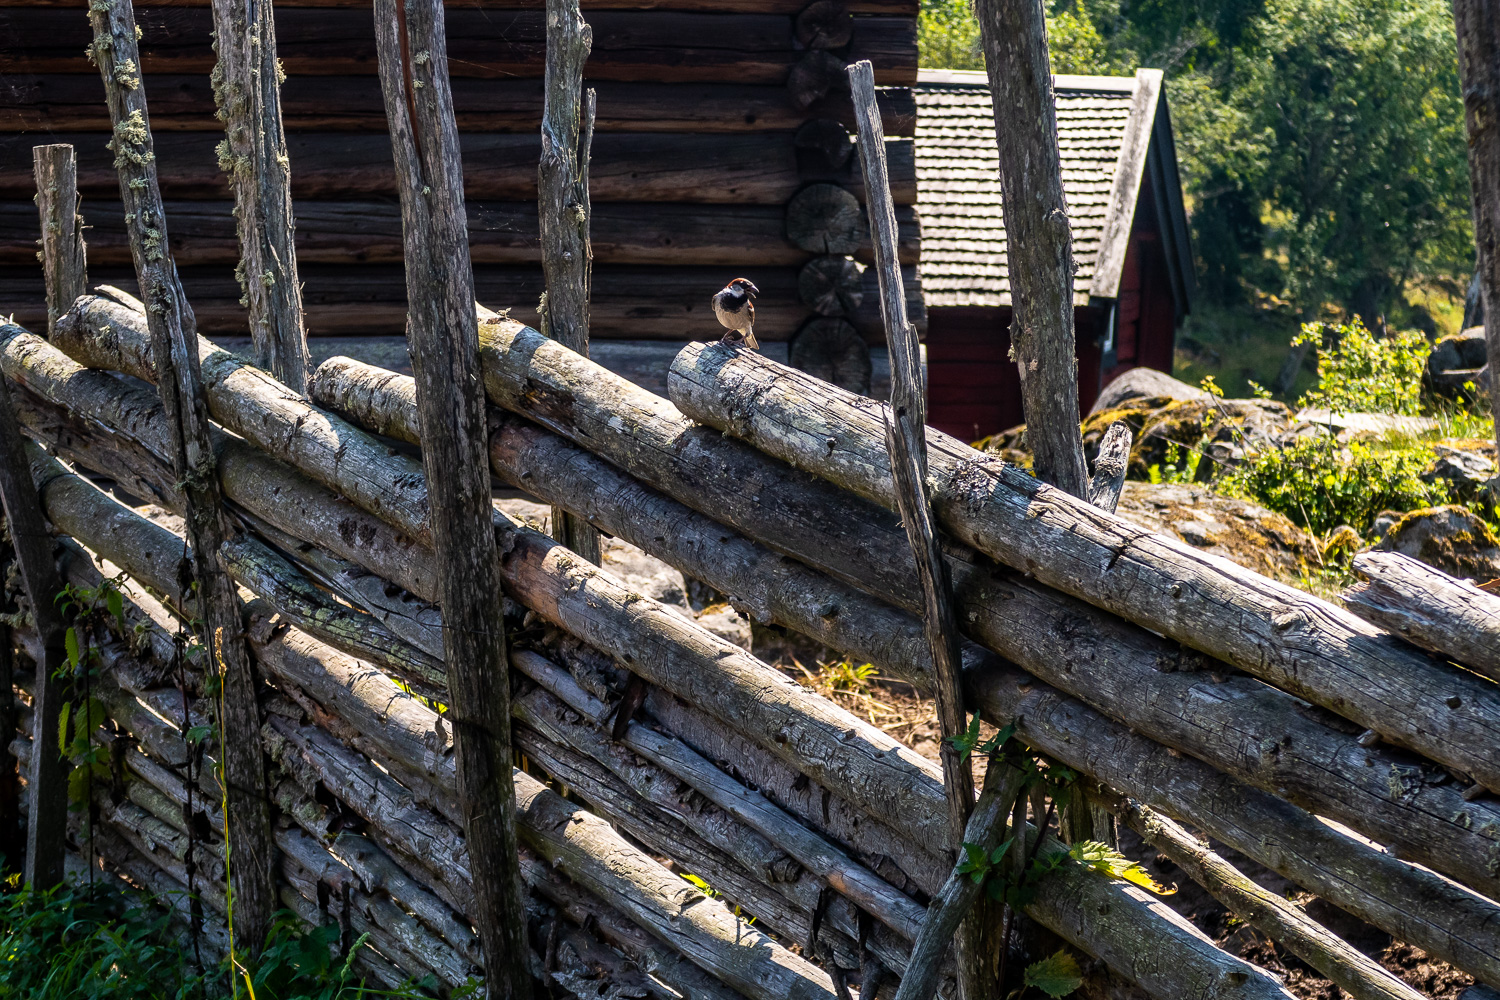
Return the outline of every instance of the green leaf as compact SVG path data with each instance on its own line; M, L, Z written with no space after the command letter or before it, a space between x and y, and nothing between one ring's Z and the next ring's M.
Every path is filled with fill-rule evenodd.
M1015 836L1008 838L991 852L990 858L991 864L999 865L1015 841Z
M1068 852L1068 856L1092 869L1108 876L1130 882L1159 895L1170 895L1176 892L1175 887L1169 888L1155 881L1146 870L1107 845L1096 841L1082 841L1073 845Z
M59 753L66 756L69 752L70 748L68 737L68 724L72 706L70 702L64 702L59 713L58 739Z
M197 725L191 727L186 731L185 736L186 740L191 744L195 744L199 743L210 736L213 732L213 727L209 725Z
M947 738L950 745L960 751L960 761L966 761L970 756L979 742L980 717L976 712L969 726L965 733L953 735Z
M65 634L65 645L69 664L76 669L80 661L80 641L76 627L69 627Z
M1078 989L1082 984L1081 970L1073 956L1064 950L1060 950L1052 956L1032 964L1026 968L1023 981L1028 986L1033 987L1054 998L1064 997Z
M106 605L109 612L120 626L124 626L123 599L121 594L118 590L111 587L106 596Z

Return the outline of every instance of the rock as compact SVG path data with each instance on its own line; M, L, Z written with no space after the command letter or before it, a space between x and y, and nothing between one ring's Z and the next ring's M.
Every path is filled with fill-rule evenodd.
M1372 539L1381 539L1405 516L1401 511L1385 510L1378 514L1372 523L1371 534Z
M1216 495L1201 486L1180 484L1153 484L1127 480L1116 512L1123 518L1170 537L1176 537L1201 550L1228 559L1264 575L1294 581L1319 564L1319 551L1315 539L1284 516L1249 501Z
M1419 477L1426 483L1442 481L1447 484L1450 497L1463 502L1475 500L1496 476L1496 464L1489 456L1478 450L1470 450L1439 442L1432 447L1436 456L1433 462Z
M1130 400L1146 397L1166 397L1172 400L1204 400L1209 398L1209 393L1173 378L1167 374L1151 368L1139 367L1127 371L1116 378L1103 388L1090 411L1090 415L1115 408Z
M1366 436L1380 437L1392 433L1415 437L1437 430L1440 426L1437 420L1428 417L1412 416L1378 413L1346 413L1314 408L1306 408L1295 414L1297 423L1335 429L1339 432L1339 439L1344 442L1353 437Z
M1454 505L1410 511L1392 525L1375 548L1386 551L1396 551L1426 563L1455 577L1484 582L1500 577L1500 542L1482 519L1465 508Z
M1472 380L1483 394L1490 390L1485 333L1483 326L1475 326L1441 339L1435 344L1428 358L1424 372L1424 381L1431 390L1441 395L1456 398L1465 394L1464 385Z
M1151 466L1164 464L1169 457L1169 444L1178 444L1181 459L1186 461L1188 450L1200 449L1210 461L1199 463L1198 481L1206 480L1215 464L1230 465L1277 440L1291 424L1290 410L1278 401L1258 399L1216 399L1203 393L1200 399L1175 400L1164 397L1135 397L1112 409L1091 413L1082 424L1085 457L1092 463L1105 432L1116 419L1125 422L1134 436L1127 474L1132 479L1148 479Z

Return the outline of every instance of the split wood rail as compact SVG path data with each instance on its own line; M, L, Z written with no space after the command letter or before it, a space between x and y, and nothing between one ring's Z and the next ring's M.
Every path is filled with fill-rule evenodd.
M203 954L227 948L223 916L245 796L259 794L272 895L309 924L338 923L373 983L431 976L446 993L485 968L487 872L496 846L463 835L493 802L461 795L455 714L472 695L439 604L456 607L422 461L424 392L413 379L344 358L323 363L301 390L195 334L184 298L172 336L159 336L173 265L145 229L164 225L143 95L123 169L152 216L136 226L148 302L104 285L57 304L49 336L0 323L1 414L31 438L6 464L6 508L45 515L81 667L60 695L85 708L71 736L110 751L83 772L65 834L74 855L164 895ZM1416 605L1383 595L1348 604L1379 624L1133 525L927 428L925 490L941 542L925 575L951 581L963 707L1089 779L1093 796L1235 911L1360 999L1419 995L1285 901L1266 895L1210 848L1222 844L1389 934L1500 988L1500 691L1495 682L1495 609L1451 580L1390 578L1425 595ZM913 969L951 997L958 968L940 960L954 906L974 891L953 874L953 812L940 766L493 504L485 511L505 600L485 624L506 637L509 704L519 874L526 885L523 970L579 997L810 998L887 995ZM754 620L783 627L928 692L934 685L924 589L897 508L882 405L732 345L692 343L678 355L663 399L505 315L474 305L489 472L604 533L625 540L723 594ZM1085 955L1090 989L1123 979L1155 997L1287 998L1273 974L1224 951L1148 891L1068 861L1041 880L1025 914ZM56 640L35 586L6 594L4 664L11 666L13 739L28 820L66 793L38 762L51 762ZM998 768L967 829L1017 838L1022 853L1064 851L1046 802L1019 800ZM222 710L228 644L243 646L251 716ZM421 228L410 243L434 296L463 311ZM201 407L198 459L182 469L183 420L170 385ZM441 201L433 146L413 146L412 192ZM229 594L240 619L205 649L190 634ZM243 783L226 799L218 772L257 763L265 792ZM183 585L187 565L234 582L215 593ZM129 62L130 31L112 31L109 58ZM14 556L35 569L38 532L27 532ZM1103 496L1118 470L1096 469Z

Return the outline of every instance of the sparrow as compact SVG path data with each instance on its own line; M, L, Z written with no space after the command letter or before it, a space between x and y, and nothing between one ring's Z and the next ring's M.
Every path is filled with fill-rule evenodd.
M758 349L758 343L753 332L755 310L753 300L758 293L756 286L746 278L736 278L712 297L712 305L716 318L728 331L723 337L721 342L728 343L742 342L751 349Z

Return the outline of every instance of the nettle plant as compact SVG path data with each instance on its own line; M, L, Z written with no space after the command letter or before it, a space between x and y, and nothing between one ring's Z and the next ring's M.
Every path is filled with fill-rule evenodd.
M1094 839L1079 839L1068 845L1047 836L1058 803L1069 803L1075 808L1085 808L1079 773L1033 750L1016 737L1014 724L1009 724L985 741L981 739L979 715L974 715L967 732L947 738L964 762L977 752L987 757L989 767L1013 767L1022 775L1013 802L1004 804L1013 816L1010 835L995 847L965 842L962 846L966 855L955 870L981 885L989 898L1019 912L1035 901L1045 879L1068 865L1079 865L1105 876L1124 880L1165 896L1176 891L1155 881L1145 869L1107 844ZM1014 999L1032 987L1053 998L1067 996L1083 984L1077 961L1064 950L1026 967L1020 988L1009 995ZM1036 830L1027 832L1024 821L1026 801L1032 804ZM1003 951L1008 951L1010 924L1007 920Z
M121 635L128 634L120 585L122 575L102 581L96 588L85 588L67 584L54 600L60 615L68 624L64 634L66 661L57 670L53 677L66 683L65 699L60 710L58 734L59 752L73 764L68 780L69 807L76 811L86 809L93 800L94 781L109 783L113 780L109 748L94 741L94 733L110 721L106 707L91 693L100 668L100 651L92 641L97 630L112 621Z

